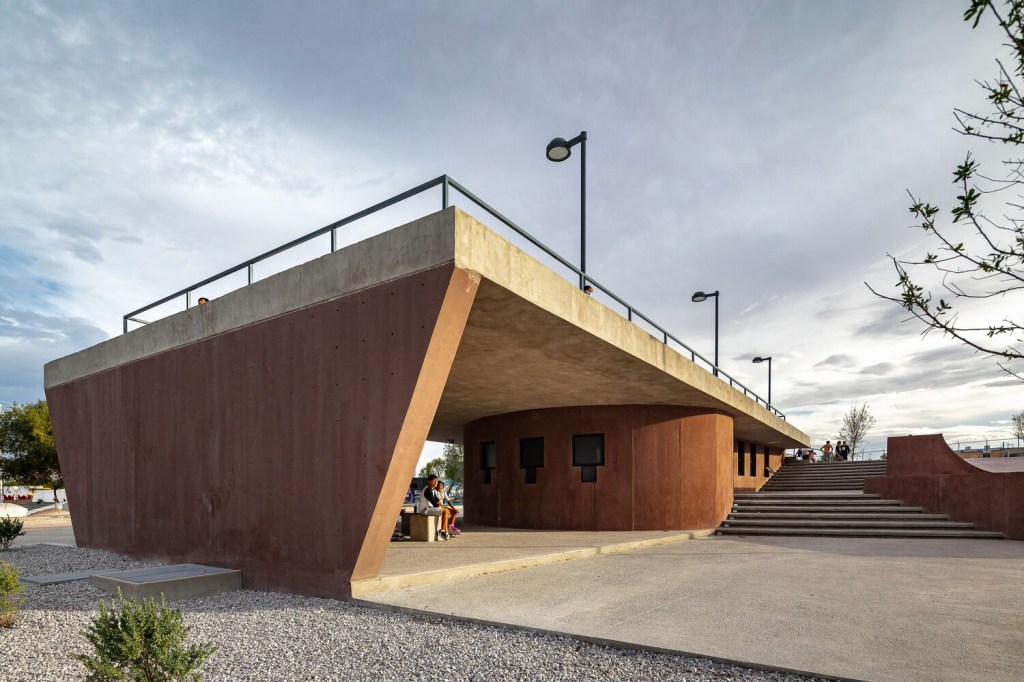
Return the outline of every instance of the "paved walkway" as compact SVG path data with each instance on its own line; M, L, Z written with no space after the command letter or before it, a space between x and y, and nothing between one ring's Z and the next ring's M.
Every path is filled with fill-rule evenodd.
M44 543L56 543L74 546L75 543L70 514L59 510L47 511L20 518L24 523L24 530L26 534L15 539L11 546L20 546Z
M443 612L466 617L857 679L876 680L1024 680L1024 542L983 540L715 537L453 581L445 584L403 588L366 596L366 600L395 606Z
M353 596L358 597L375 592L414 585L431 584L467 577L591 557L603 554L634 550L640 547L672 543L710 535L714 529L699 531L598 532L588 531L547 531L503 529L463 524L464 533L456 539L426 543L407 541L391 542L379 578L360 581L353 584Z

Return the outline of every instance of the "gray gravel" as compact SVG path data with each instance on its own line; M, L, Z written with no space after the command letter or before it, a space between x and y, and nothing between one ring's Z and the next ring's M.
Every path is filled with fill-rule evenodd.
M217 643L221 648L202 668L206 680L502 680L688 680L806 680L811 678L723 665L708 660L612 649L575 640L450 620L392 613L332 600L244 590L237 592L176 602L192 629L192 639ZM98 600L110 596L85 581L48 586L26 585L27 604L14 628L0 631L0 680L84 679L84 669L67 654L88 650L81 632L97 613ZM0 553L0 559L15 564L23 576L95 569L128 569L155 565L103 551L32 544Z

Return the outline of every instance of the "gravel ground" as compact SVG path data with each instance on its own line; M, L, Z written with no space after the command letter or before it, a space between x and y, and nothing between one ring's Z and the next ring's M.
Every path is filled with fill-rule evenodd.
M213 641L221 648L203 667L205 680L522 680L688 680L806 680L810 678L723 665L708 660L612 649L575 640L450 620L392 613L356 606L339 601L246 590L177 602L196 641ZM0 680L84 679L84 668L68 656L69 652L87 652L87 643L80 633L97 613L98 600L110 596L85 581L43 587L26 583L26 604L14 628L0 631ZM12 549L0 555L0 559L15 564L23 576L97 569L128 569L156 565L97 550L36 545Z

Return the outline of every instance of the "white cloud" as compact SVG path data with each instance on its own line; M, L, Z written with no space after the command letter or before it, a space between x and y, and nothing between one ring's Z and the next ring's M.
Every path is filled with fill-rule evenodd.
M721 289L721 344L724 369L762 395L767 392L767 368L749 362L754 355L773 355L773 401L816 440L834 437L843 411L867 401L880 420L872 441L881 446L884 435L934 428L967 435L1004 427L999 418L1019 409L1018 390L992 363L934 335L923 338L902 309L874 298L862 282L887 290L895 279L884 254L921 255L927 238L911 224L905 188L946 206L955 195L950 173L969 146L951 131L952 107L981 104L974 80L994 73L994 32L963 25L960 3L906 2L884 8L859 2L801 3L777 1L726 4L598 2L582 13L577 3L174 3L6 4L0 12L0 250L0 403L41 397L41 363L119 331L123 313L437 175L450 173L572 261L578 259L579 163L549 164L541 152L548 139L588 129L588 262L593 275L707 357L713 353L713 311L689 301L692 291ZM432 196L343 235L346 240L434 209ZM980 320L1000 314L1000 300L979 307ZM979 149L985 164L1001 158L1003 149Z

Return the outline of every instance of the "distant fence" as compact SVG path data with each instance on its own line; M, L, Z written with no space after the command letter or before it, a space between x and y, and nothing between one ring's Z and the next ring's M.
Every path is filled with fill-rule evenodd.
M1024 456L1024 441L1011 436L1007 437L1001 436L978 440L947 441L951 449L966 457L1005 457Z

